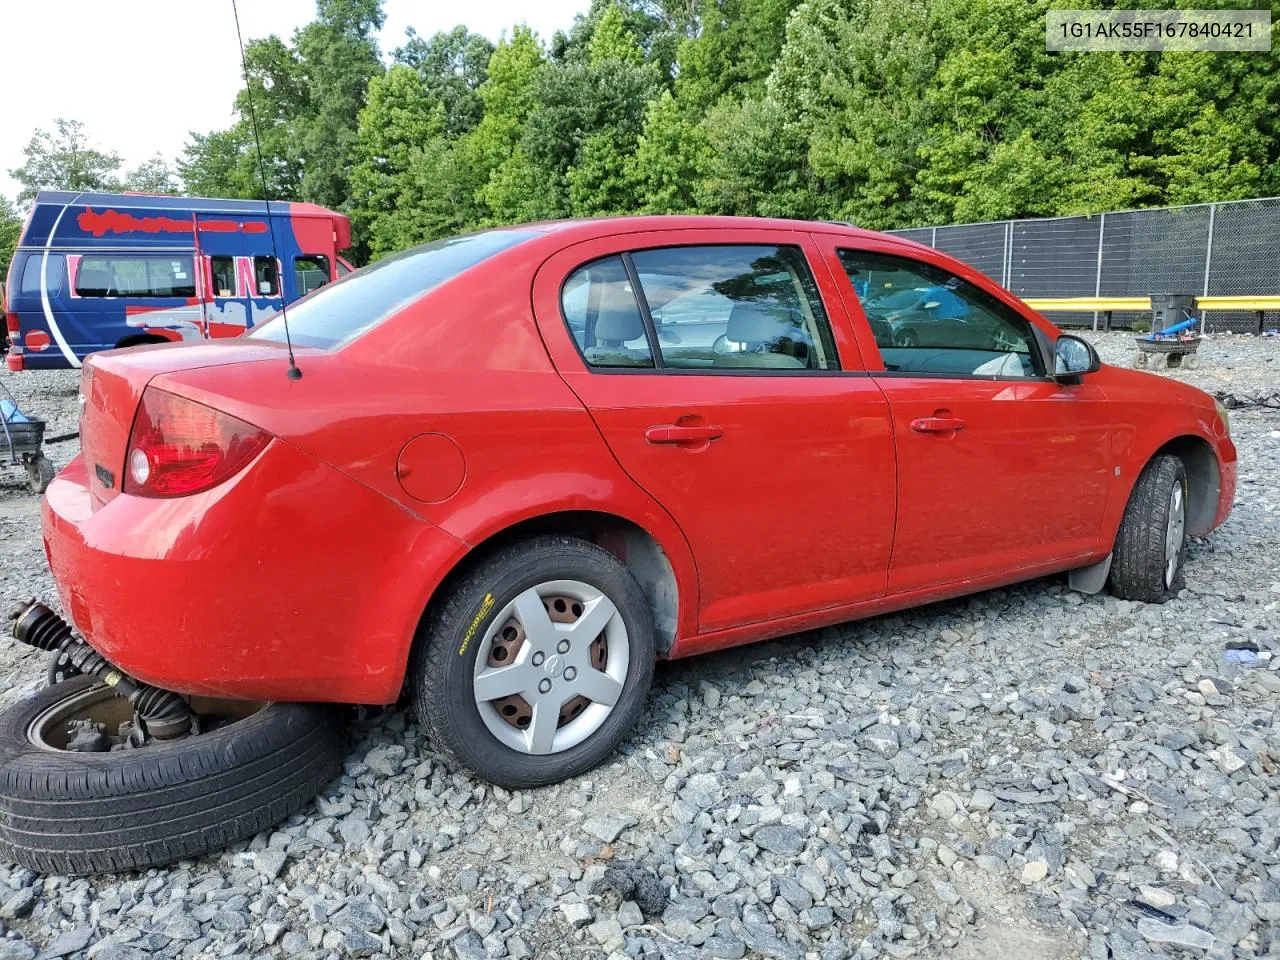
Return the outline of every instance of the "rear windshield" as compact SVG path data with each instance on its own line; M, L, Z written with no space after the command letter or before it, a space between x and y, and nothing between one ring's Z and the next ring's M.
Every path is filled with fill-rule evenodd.
M328 349L345 345L426 292L490 257L538 235L538 230L498 230L439 240L392 255L326 286L288 309L289 332L294 345ZM252 328L248 337L285 342L285 333L281 315Z

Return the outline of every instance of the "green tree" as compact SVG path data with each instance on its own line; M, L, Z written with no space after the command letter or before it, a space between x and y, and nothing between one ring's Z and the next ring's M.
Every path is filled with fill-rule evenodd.
M1151 174L1150 145L1146 132L1148 108L1141 55L1124 53L1076 54L1046 85L1046 101L1041 123L1059 131L1059 152L1064 166L1063 185L1056 199L1059 213L1085 213L1159 204L1162 192Z
M10 202L4 197L0 195L0 282L7 276L9 265L13 256L21 230L22 220Z
M487 79L477 90L484 106L484 115L479 124L462 139L459 146L472 169L477 187L477 199L485 213L483 219L486 224L513 223L544 216L544 201L556 202L545 184L537 184L535 171L520 146L525 122L535 106L534 78L544 61L542 45L534 33L526 26L516 26L510 37L500 40L489 62Z
M645 63L645 54L638 44L635 36L628 27L621 7L615 2L605 7L597 22L587 46L587 61L593 65L598 65L613 61L637 66Z
M248 41L245 48L247 74L233 104L239 119L227 129L205 133L191 132L177 163L177 172L185 192L199 196L242 198L301 199L304 161L300 134L312 112L304 65L294 50L275 35ZM262 149L262 164L260 168L252 121L255 116Z
M380 0L317 0L317 18L297 32L295 47L302 66L309 109L299 130L303 161L302 194L308 200L335 208L344 208L348 195L348 178L357 136L359 113L364 105L368 82L383 71L375 35L385 21Z
M11 177L23 186L16 199L19 205L28 204L42 188L79 191L111 191L120 188L116 174L122 159L116 154L99 150L91 146L87 131L81 122L58 117L55 121L53 132L37 129L24 149L24 164L20 167L9 171Z
M485 37L469 31L462 25L451 30L438 32L428 39L423 39L411 27L407 32L406 44L393 52L393 60L417 70L428 93L444 105L447 136L455 137L472 129L478 124L484 112L484 104L477 91L488 75L488 64L495 48Z
M723 102L712 109L704 122L708 146L702 175L693 188L699 210L731 215L809 218L831 215L823 210L828 204L808 159L808 145L802 127L789 116L789 110L771 96L737 102Z
M1262 195L1269 184L1263 171L1275 160L1275 142L1265 131L1277 99L1269 103L1246 92L1252 81L1269 78L1270 95L1280 93L1273 68L1259 78L1241 64L1228 63L1233 54L1200 53L1165 53L1149 83L1151 138L1155 158L1150 168L1163 187L1164 202L1174 204L1232 200Z
M643 53L644 58L668 82L674 74L677 51L681 38L695 36L698 31L697 0L593 0L588 11L575 17L574 24L568 32L557 31L551 41L551 59L556 62L582 63L591 59L590 47L602 20L620 14L621 30L630 36ZM617 24L606 27L606 33L618 34Z
M353 148L354 165L350 175L350 207L356 232L375 257L402 247L401 228L388 216L405 186L404 181L414 160L414 151L444 132L445 124L444 105L429 96L417 71L408 66L397 64L382 76L376 76L369 81L366 105L360 114L357 135Z
M766 88L808 145L807 161L823 185L811 206L823 216L849 220L874 228L898 226L922 217L918 202L913 200L912 188L930 119L926 94L936 70L938 56L930 35L926 0L805 0L788 20L786 41Z
M196 196L260 199L264 196L251 134L245 123L238 123L225 130L203 134L191 132L182 154L177 161L177 171L185 194Z
M630 168L648 103L660 87L657 70L647 63L615 4L603 13L588 46L587 62L550 63L540 69L534 79L535 108L528 114L521 141L524 152L564 200L556 215L588 216L631 212L640 206Z
M648 104L643 129L638 139L630 176L638 195L640 206L645 212L666 214L698 212L699 208L696 198L696 183L711 164L706 127L687 118L669 90L664 90L661 95Z
M1055 154L1057 138L1043 128L1044 81L1055 73L1061 58L1044 52L1044 26L1047 0L933 0L926 29L930 44L939 54L938 68L923 90L922 117L930 124L918 148L918 171L912 191L911 218L932 222L969 221L1054 213L1061 188L1060 162Z
M239 118L233 140L242 144L237 179L243 188L254 180L262 181L252 119L256 118L266 182L266 193L273 199L301 200L305 157L303 133L313 111L305 66L296 52L274 34L264 38L250 41L245 48L247 71L245 86L237 95L235 105ZM260 195L263 188L259 185L253 192Z
M174 194L178 192L177 178L173 169L168 160L158 152L127 172L124 178L123 185L125 189L152 194Z
M681 40L678 51L675 85L677 96L688 112L701 114L727 94L739 99L749 96L758 96L781 51L787 19L800 0L696 0L695 11L699 30Z
M400 186L393 206L387 215L386 235L391 239L391 248L398 249L429 240L462 233L474 228L482 220L483 212L477 202L473 168L466 162L457 142L436 136L413 150L408 170L399 182Z

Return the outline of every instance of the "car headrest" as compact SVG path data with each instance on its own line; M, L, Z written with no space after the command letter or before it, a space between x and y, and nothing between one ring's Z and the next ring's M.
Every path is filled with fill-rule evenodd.
M643 322L634 297L621 283L609 283L604 285L595 325L595 336L598 341L607 341L617 343L624 343L641 337L644 333Z
M751 342L758 343L772 341L784 335L793 326L789 318L778 305L749 301L735 303L730 312L726 328L726 335L729 340L740 342Z

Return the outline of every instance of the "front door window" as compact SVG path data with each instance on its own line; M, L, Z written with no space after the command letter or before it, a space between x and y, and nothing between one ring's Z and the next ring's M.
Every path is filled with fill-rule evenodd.
M931 264L879 253L839 249L839 259L858 296L887 372L901 374L1017 378L1040 378L1046 374L1030 325L1005 305L967 281Z

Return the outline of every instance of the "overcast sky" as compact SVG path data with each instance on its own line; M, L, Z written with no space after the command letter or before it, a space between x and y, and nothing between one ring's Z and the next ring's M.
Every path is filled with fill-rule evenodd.
M206 131L227 126L232 120L231 105L241 82L240 63L230 0L0 0L0 28L6 84L0 138L0 193L12 199L20 189L7 172L22 164L22 150L37 127L51 129L56 116L83 121L97 147L121 154L128 168L158 151L171 159L179 154L190 130ZM495 41L516 22L525 22L545 40L571 25L575 13L586 11L590 0L473 0L457 4L431 0L385 0L386 23L380 38L384 56L401 43L409 25L425 36L461 23ZM246 41L275 32L288 41L294 29L314 18L315 0L239 0L241 24Z

